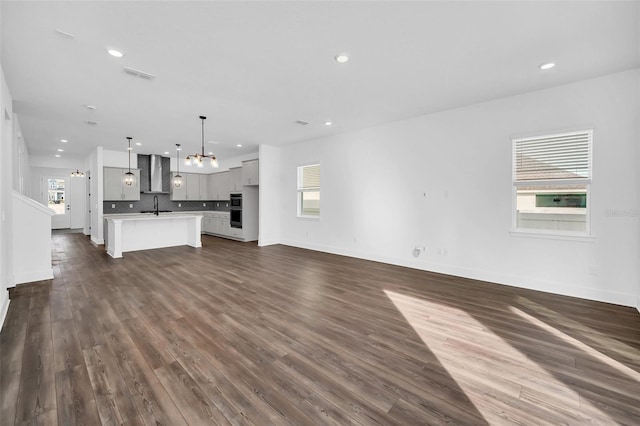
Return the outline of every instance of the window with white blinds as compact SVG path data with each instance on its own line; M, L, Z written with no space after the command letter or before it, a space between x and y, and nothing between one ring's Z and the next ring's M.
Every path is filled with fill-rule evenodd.
M525 230L529 232L537 232L567 234L589 234L589 193L592 176L592 155L593 133L591 129L580 131L513 139L513 182L515 206L513 225L516 230Z
M298 197L298 217L309 217L318 218L320 215L320 164L312 164L298 167L297 187Z
M528 138L514 139L513 144L513 168L514 184L537 182L552 182L563 181L588 182L591 177L592 130Z

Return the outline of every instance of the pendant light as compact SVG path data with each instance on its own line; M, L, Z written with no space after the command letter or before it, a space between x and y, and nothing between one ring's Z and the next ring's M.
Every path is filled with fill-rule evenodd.
M131 147L131 143L132 137L127 137L128 143L129 164L128 171L124 175L123 181L125 185L129 186L133 186L135 182L135 174L131 172L130 161L132 148Z
M176 188L180 188L182 185L182 177L179 173L179 164L180 162L179 157L179 153L181 149L180 147L181 145L180 144L176 144L177 160L177 172L175 176L174 177L173 183Z
M71 177L84 177L85 175L85 174L77 169L76 171L71 173Z
M205 155L204 150L204 120L206 120L206 116L198 116L201 120L202 124L202 138L201 153L197 153L192 156L187 156L185 159L185 165L189 165L194 164L198 167L203 167L204 159L210 159L210 165L215 168L218 168L218 161L215 155Z

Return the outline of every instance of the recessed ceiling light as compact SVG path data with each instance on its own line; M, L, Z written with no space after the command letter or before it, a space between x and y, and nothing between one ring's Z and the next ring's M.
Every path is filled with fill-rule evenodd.
M117 49L113 48L107 48L107 52L112 56L119 58L123 57L124 55L124 53Z
M341 53L343 54L336 55L334 59L339 63L345 63L349 61L349 56L345 53Z
M58 148L60 149L57 149L58 152L64 152L64 149Z
M540 69L543 70L547 70L552 68L555 67L555 63L549 62L550 63L545 63L539 66Z
M170 153L165 151L164 153L165 155L169 155Z
M208 155L213 155L213 152L208 152Z
M68 141L67 139L60 139L60 142L65 143L69 142Z
M143 144L139 142L136 142L135 145L140 146Z
M60 158L62 156L58 154L55 155L56 158Z
M327 121L323 124L325 124L325 126L332 126L333 123L331 121Z
M95 110L96 108L96 106L92 105L85 105L86 108L90 110Z
M209 144L218 144L221 142L215 141L208 141Z
M243 147L242 146L242 144L237 144L236 146L239 148Z
M98 123L97 121L91 120L86 120L85 123L92 126L96 126Z

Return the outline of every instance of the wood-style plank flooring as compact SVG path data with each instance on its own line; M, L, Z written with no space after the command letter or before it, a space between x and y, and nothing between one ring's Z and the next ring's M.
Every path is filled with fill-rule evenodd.
M11 293L11 304L1 335L0 378L1 425L43 424L84 425L325 424L341 425L486 424L640 424L640 314L634 309L508 287L283 246L264 247L203 236L203 248L180 247L128 253L114 261L82 234L53 235L54 280L17 286Z

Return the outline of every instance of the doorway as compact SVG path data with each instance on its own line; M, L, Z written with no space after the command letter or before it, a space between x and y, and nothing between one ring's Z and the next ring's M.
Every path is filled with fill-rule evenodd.
M69 177L50 177L52 176L43 179L46 189L47 190L43 191L47 198L47 206L55 212L51 219L51 225L52 229L66 229L70 228L70 223L69 184Z

